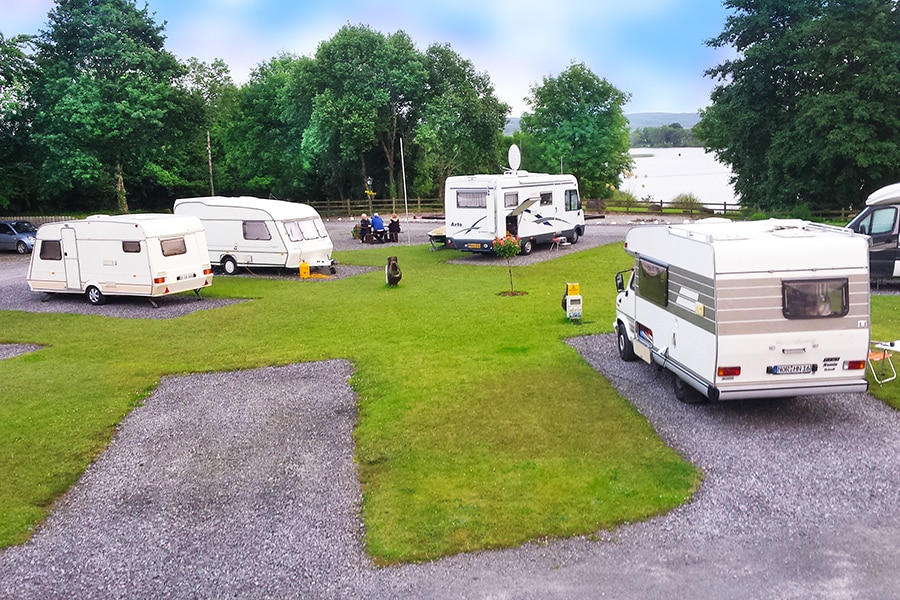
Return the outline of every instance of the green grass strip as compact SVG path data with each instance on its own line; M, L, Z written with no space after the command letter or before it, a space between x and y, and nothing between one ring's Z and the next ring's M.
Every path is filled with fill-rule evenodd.
M566 337L610 331L614 313L614 272L630 264L619 243L524 267L513 265L515 289L527 292L525 296L500 296L510 286L506 265L449 264L456 251L430 252L427 246L393 247L404 276L398 288L386 287L382 268L387 254L370 250L336 253L342 263L377 266L376 272L334 281L301 281L219 277L205 295L254 299L248 302L168 320L124 320L89 316L3 312L2 342L44 344L44 350L0 362L0 378L7 387L0 403L0 546L21 543L109 441L117 423L155 387L162 375L241 369L336 358L353 360L355 371L351 383L358 395L359 418L355 433L357 466L364 496L365 544L378 563L427 560L463 551L512 546L530 539L588 534L620 523L647 518L683 503L698 486L700 473L660 441L645 419L563 341ZM560 301L567 281L579 281L584 299L584 322L568 322Z

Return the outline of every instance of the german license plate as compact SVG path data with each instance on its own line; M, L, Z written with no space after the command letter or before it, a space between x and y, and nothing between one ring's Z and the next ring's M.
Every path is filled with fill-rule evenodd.
M772 374L778 375L783 374L808 374L813 372L813 365L809 364L795 364L791 365L776 365L772 367Z

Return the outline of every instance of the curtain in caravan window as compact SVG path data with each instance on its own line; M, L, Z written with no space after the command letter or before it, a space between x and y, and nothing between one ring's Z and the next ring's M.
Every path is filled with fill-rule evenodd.
M512 207L516 207L518 204L518 192L506 192L504 195L504 207L508 208Z
M487 198L488 194L487 190L482 190L478 191L457 191L457 208L487 208Z

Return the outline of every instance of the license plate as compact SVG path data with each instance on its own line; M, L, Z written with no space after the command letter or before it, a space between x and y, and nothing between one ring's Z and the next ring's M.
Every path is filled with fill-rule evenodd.
M771 368L771 373L776 375L785 374L808 374L813 372L813 365L809 364L796 364L792 365L776 365Z
M177 277L176 280L179 281L195 278L197 276L194 274L185 274Z
M467 246L467 248L474 249L479 249L481 248L481 244L479 243L468 243Z

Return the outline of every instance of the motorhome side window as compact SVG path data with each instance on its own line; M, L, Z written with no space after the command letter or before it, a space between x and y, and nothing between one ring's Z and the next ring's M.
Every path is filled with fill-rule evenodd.
M578 191L573 189L574 190L565 190L565 211L576 211L581 209L581 203Z
M487 204L487 197L488 193L485 189L484 191L457 191L457 208L486 208Z
M646 299L660 306L667 307L668 299L668 267L643 259L638 259L638 270L637 292L638 296Z
M42 240L39 257L43 260L62 260L61 244L61 240Z
M163 256L170 256L186 254L187 253L185 240L182 236L178 238L166 239L160 240L161 247Z
M793 280L786 280L782 281L783 313L787 319L808 319L840 317L846 316L849 311L849 288L848 279Z
M897 210L895 207L885 207L874 210L854 227L859 234L872 235L889 234L893 232L896 220Z
M552 206L553 203L552 198L552 192L542 192L540 195L540 206Z
M245 240L271 240L271 235L264 221L243 221L242 225L243 231L243 236Z
M123 252L128 253L140 253L141 251L140 241L122 241L122 246Z
M504 207L509 208L515 208L518 204L518 192L508 192L504 194Z

